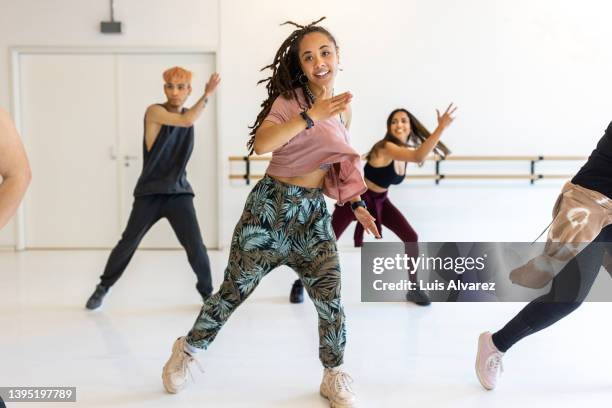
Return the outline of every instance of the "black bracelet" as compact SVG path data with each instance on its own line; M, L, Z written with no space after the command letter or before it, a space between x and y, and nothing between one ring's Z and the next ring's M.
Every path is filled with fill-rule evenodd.
M302 111L300 114L306 123L307 126L306 129L310 129L310 128L314 127L315 124L311 117L308 115L306 111Z
M365 201L361 200L359 200L351 203L351 207L352 211L355 211L358 207L362 207L367 209L367 207Z

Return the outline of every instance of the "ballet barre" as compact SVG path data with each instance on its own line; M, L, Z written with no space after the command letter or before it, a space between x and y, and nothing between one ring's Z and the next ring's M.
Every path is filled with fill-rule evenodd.
M435 162L435 174L418 174L406 175L406 179L413 180L434 180L437 185L442 180L529 180L531 185L537 180L550 179L569 179L574 175L568 174L546 174L536 173L536 164L545 161L585 161L588 157L580 156L450 156L444 159L438 155L433 155L428 157L425 161L431 161ZM441 163L450 161L465 162L470 162L487 161L491 162L502 161L510 162L515 161L521 161L529 163L529 174L442 174L441 169ZM268 162L271 158L270 154L262 156L229 156L229 162L241 162L245 163L245 174L229 174L230 180L245 180L248 186L251 180L259 180L265 176L251 173L251 162Z

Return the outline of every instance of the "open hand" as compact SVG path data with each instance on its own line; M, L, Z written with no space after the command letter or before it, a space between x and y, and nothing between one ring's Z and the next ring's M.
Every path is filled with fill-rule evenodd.
M348 108L353 96L350 92L345 92L333 97L329 97L326 87L323 88L322 96L317 99L307 113L315 122L324 120L339 114L348 110Z
M445 128L450 125L453 121L454 119L453 115L457 109L457 107L452 103L451 103L443 114L441 115L438 109L436 109L438 124L439 127Z
M211 96L215 91L220 82L221 79L219 74L217 73L213 73L206 84L205 89L205 93L206 97Z
M354 214L358 222L360 222L366 232L373 235L380 240L381 237L375 223L375 219L369 212L366 208L362 207L357 207Z

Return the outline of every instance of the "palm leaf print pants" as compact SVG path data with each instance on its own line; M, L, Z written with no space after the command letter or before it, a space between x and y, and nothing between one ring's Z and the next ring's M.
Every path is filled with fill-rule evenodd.
M326 368L342 365L346 338L345 317L340 296L341 283L339 262L335 236L331 227L331 220L321 189L301 187L282 183L267 175L253 189L247 199L244 210L233 235L227 268L219 291L206 300L196 321L187 338L187 342L194 347L206 349L235 309L252 293L263 277L278 266L287 265L297 272L316 308L318 314L319 348L319 358Z

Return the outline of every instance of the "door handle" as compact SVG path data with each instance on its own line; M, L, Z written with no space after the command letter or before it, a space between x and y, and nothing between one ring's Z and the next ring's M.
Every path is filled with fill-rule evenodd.
M130 167L130 161L133 161L138 159L140 157L131 155L125 155L124 158L125 161L124 164L125 167Z

